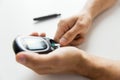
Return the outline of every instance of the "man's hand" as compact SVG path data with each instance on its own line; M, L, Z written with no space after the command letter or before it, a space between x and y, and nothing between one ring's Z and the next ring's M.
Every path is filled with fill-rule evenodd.
M54 39L58 42L63 46L70 45L77 45L83 42L85 37L85 35L88 31L94 19L101 13L109 8L115 4L117 0L105 0L107 1L101 0L88 0L88 2L79 15L74 16L70 18L61 20L58 24L58 26L55 37Z
M56 49L56 50L48 54L41 54L26 52L22 52L17 54L16 59L18 62L30 68L39 74L51 74L66 73L76 73L77 70L76 70L78 66L78 64L82 64L80 65L83 66L83 62L85 61L82 61L83 55L85 52L76 48L72 47L64 47L62 48Z
M59 42L62 46L71 45L77 45L83 42L85 38L85 35L88 31L91 25L92 21L92 19L90 15L86 12L69 18L67 19L61 20L58 24L58 26L56 34L54 40L55 38L55 41Z
M89 78L93 80L120 80L120 62L118 61L109 60L102 58L91 55L86 54L85 52L81 50L74 47L63 47L58 49L48 54L41 54L26 52L21 52L16 55L16 60L20 63L26 66L34 71L39 74L52 74L71 73L78 74Z

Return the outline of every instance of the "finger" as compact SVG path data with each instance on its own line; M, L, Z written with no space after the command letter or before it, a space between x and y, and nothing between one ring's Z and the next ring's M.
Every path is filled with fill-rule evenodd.
M75 38L78 34L79 32L80 34L80 28L76 23L74 27L73 25L73 28L72 28L67 32L64 34L60 40L60 44L63 45L67 45L68 44L75 39Z
M77 16L75 16L64 20L62 20L58 23L58 27L54 38L55 40L55 41L59 42L60 39L64 34L66 32L74 25L77 20Z
M39 36L39 33L37 32L33 32L33 33L29 35L31 36Z
M59 38L60 39L63 34L64 36L64 33L69 29L66 29L70 26L68 24L65 20L61 20L58 24L58 26L54 39L55 41L59 42Z
M39 34L38 32L34 32L30 35L33 36L38 36L45 37L46 35L46 33L41 33Z
M39 34L39 36L44 37L46 36L46 33L43 33Z
M36 53L32 53L28 52L30 53L26 52L21 52L17 54L16 57L16 61L34 70L37 69L47 69L51 68L51 61L52 63L51 59L52 60L51 56L47 55L42 54L44 55L40 55Z

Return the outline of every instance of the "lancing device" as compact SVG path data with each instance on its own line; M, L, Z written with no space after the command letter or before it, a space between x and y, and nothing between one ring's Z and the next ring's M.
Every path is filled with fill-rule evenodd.
M60 16L62 14L50 14L48 15L39 17L32 19L35 21L41 21L46 20Z

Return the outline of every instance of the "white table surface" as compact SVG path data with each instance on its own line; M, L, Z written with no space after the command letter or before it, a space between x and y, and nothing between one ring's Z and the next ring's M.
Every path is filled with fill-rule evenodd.
M46 32L48 37L53 38L57 27L57 23L58 23L60 19L68 17L80 12L84 5L87 0L63 0L65 1L59 0L0 0L0 49L0 80L89 80L77 75L38 75L31 70L15 61L15 55L12 49L12 42L16 36L21 35L28 35L32 32ZM80 48L88 52L89 53L99 56L112 59L119 59L120 57L120 35L119 37L120 31L120 0L113 8L107 11L98 17L95 21L90 31L87 36L86 41ZM62 16L55 19L37 23L32 20L35 16L36 17L44 15L49 14L52 13L60 13L63 15Z

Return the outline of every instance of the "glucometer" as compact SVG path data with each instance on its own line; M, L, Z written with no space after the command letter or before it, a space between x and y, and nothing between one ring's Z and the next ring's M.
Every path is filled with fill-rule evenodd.
M18 36L18 38L17 36L13 42L13 49L16 54L19 52L23 51L27 51L34 52L42 54L50 52L60 47L60 44L59 44L52 39L45 37L30 36Z

